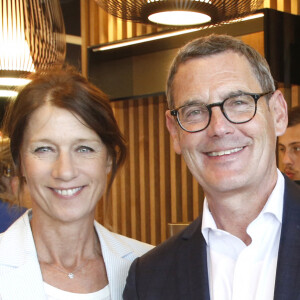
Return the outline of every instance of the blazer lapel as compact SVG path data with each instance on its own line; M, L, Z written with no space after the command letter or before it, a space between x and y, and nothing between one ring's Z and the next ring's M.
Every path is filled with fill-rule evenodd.
M183 283L178 284L184 288L186 287L188 288L190 297L188 299L206 300L210 300L209 289L208 277L207 264L207 258L206 243L201 231L202 218L200 217L192 223L184 232L182 236L183 243L188 243L187 247L185 246L181 248L186 249L182 252L181 265L179 272L185 275L187 284L185 285L180 285Z
M284 300L291 299L293 300L300 299L300 187L285 177L285 186L284 199L283 216L281 236L278 257L277 269L274 296L274 300Z
M104 260L108 278L111 296L111 299L122 299L122 295L125 285L125 280L127 276L129 268L133 260L137 257L131 247L123 243L112 233L96 222L95 221L95 226L101 245L102 253Z
M5 300L41 299L41 300L45 299L43 287L43 281L41 272L37 258L36 251L28 217L30 211L26 213L4 233L1 235L0 250L0 299Z
M39 264L33 260L32 260L15 269L10 271L6 271L7 273L5 277L1 277L0 286L0 299L5 300L16 300L33 299L46 300L43 286L43 282L42 277L40 271Z

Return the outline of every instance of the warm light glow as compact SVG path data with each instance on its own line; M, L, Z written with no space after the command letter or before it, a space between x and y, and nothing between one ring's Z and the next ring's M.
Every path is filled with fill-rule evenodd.
M23 17L20 17L24 15L23 6L23 2L13 8L15 9L11 9L11 3L3 0L0 4L2 11L0 15L0 64L2 70L8 70L21 71L34 72L35 70L33 62L28 43L25 37L25 27ZM7 14L2 12L7 11Z
M0 64L1 76L5 76L6 73L12 73L4 71L11 71L16 72L11 76L18 76L18 74L31 73L39 69L46 69L50 65L54 64L58 65L63 64L66 50L65 35L65 29L59 0L0 0Z
M16 91L10 90L0 90L0 97L16 97L18 93Z
M30 81L29 79L21 78L1 78L0 76L0 86L20 86L28 84Z
M195 28L183 30L175 31L168 33L151 36L139 38L134 40L131 40L127 41L99 47L93 49L93 52L109 50L137 44L151 41L170 37L189 33L202 30L206 28L204 27L198 27L200 28ZM245 21L264 17L264 13L259 13L253 15L233 20L227 22L227 23L231 23Z
M148 19L152 22L165 25L172 25L181 26L194 25L206 23L210 21L211 21L211 17L209 15L197 12L187 11L165 11L163 12L155 13L149 16Z
M146 37L119 43L114 44L100 47L98 48L93 49L93 52L109 50L122 47L128 46L141 43L147 42L151 41L165 38L175 36L184 34L192 32L197 31L200 29L198 28L192 28L194 29L190 29L172 32L169 33L152 36Z

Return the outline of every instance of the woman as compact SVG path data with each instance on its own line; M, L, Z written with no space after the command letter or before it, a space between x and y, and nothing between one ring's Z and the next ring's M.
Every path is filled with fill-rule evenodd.
M21 91L9 110L4 123L5 132L11 138L11 151L20 180L20 194L26 184L32 200L32 209L14 223L0 238L0 295L3 300L36 299L121 299L129 266L134 259L149 250L152 246L110 232L94 220L95 206L105 191L107 175L111 173L108 185L108 192L118 169L125 159L125 145L115 120L107 97L78 74L69 70L57 70L42 74L37 74L29 84Z

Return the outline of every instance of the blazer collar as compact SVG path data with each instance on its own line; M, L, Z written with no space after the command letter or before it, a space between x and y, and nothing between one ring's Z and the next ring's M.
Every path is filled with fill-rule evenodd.
M25 214L18 219L6 232L2 233L0 241L0 266L5 265L13 267L18 267L24 264L29 260L37 258L36 250L32 233L29 220L31 216L31 210L28 210Z
M190 299L196 300L197 299L210 300L209 287L208 275L207 262L207 254L206 243L201 231L202 217L203 216L199 216L196 220L189 225L183 232L181 236L182 239L182 251L179 251L181 257L178 258L179 264L181 264L181 270L185 270L184 272L186 280L190 295ZM183 244L188 244L184 246Z
M30 211L28 211L11 226L6 232L2 234L0 242L0 298L7 299L21 300L24 299L45 299L42 275L38 261L35 247L29 221Z
M96 231L100 240L103 258L105 263L111 296L112 299L118 299L121 297L123 289L125 288L125 280L124 280L127 276L128 270L132 262L137 256L135 253L133 248L121 239L119 235L111 232L101 225L95 221L94 223Z

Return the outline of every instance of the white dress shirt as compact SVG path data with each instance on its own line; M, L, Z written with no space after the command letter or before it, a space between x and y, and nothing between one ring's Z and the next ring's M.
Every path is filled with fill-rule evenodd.
M225 231L218 229L212 215L209 210L207 200L204 200L202 228L202 232L207 244L207 253L209 284L211 300L273 300L278 253L282 221L284 182L283 175L278 171L278 179L275 187L263 209L256 219L248 226L247 231L252 240L251 244L247 246L238 238Z

